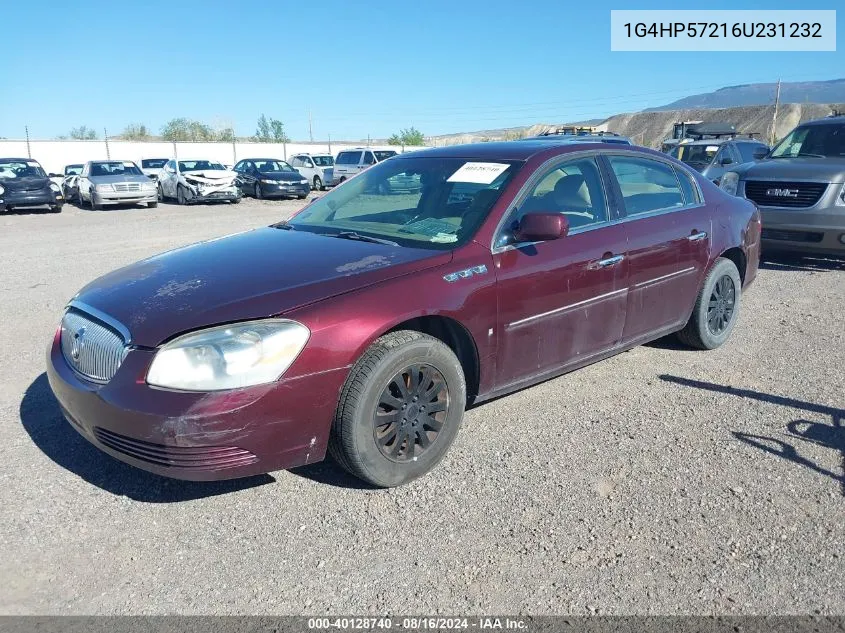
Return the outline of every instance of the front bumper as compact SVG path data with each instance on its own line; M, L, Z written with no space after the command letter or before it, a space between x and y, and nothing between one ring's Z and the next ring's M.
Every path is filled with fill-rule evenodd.
M261 182L260 185L263 195L268 197L279 196L306 196L311 192L311 186L307 183L302 184L298 183L280 182L269 183Z
M237 186L228 188L211 191L207 193L196 187L192 192L192 196L187 199L188 204L192 204L219 201L231 201L239 199L243 196Z
M60 192L55 192L51 189L35 191L10 191L7 189L0 197L0 206L15 207L29 207L62 205L64 202L64 198Z
M827 208L792 209L761 207L763 232L762 233L762 242L764 249L799 252L813 252L835 254L845 254L845 207L834 206Z
M206 393L176 392L149 387L144 380L155 350L130 349L115 377L105 385L94 384L84 379L69 366L61 351L60 336L58 331L48 352L47 373L50 385L69 423L96 447L115 458L141 469L172 478L199 481L239 478L320 461L324 458L331 424L340 390L348 369L340 369L245 389Z
M157 191L154 189L150 191L107 192L92 192L93 201L101 205L133 204L155 202L157 201Z

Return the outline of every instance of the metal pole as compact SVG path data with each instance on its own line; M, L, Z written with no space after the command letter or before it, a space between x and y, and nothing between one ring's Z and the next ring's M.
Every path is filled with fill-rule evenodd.
M778 113L780 95L781 85L781 80L779 79L777 83L776 96L775 101L775 105L773 115L772 128L770 136L770 145L774 145L776 138L777 133L776 130L776 125Z
M177 147L176 141L173 141L173 150L174 160L178 160L178 156Z
M31 160L32 157L31 154L30 139L28 130L28 126L25 126L25 130L26 142L28 156Z
M332 151L331 148L331 136L329 132L328 137L328 152L330 155Z
M314 138L313 140L312 121L312 116L310 106L308 110L309 126L309 137L311 142L313 143Z
M286 147L286 142L283 141L283 152L285 162L287 160Z
M106 149L107 159L111 160L110 152L107 129L105 127L104 129L104 138Z
M233 128L230 129L232 137L233 160L233 165L237 162L237 158L236 139Z

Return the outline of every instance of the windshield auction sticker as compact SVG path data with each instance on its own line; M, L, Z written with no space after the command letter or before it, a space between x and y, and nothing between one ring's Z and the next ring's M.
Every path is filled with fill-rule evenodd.
M611 10L611 51L836 51L836 10Z
M448 182L455 182L481 184L490 184L509 167L509 164L480 162L467 162L447 179Z

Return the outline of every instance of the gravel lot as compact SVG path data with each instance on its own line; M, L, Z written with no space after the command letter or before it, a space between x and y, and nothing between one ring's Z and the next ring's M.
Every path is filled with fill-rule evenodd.
M730 343L715 352L694 352L664 340L470 410L452 452L433 474L402 489L368 490L329 463L237 482L194 484L162 479L125 466L94 449L63 421L43 374L46 348L65 303L84 283L110 269L182 244L270 223L289 214L302 203L245 200L242 204L91 212L68 206L61 212L1 215L0 443L4 464L0 475L0 612L13 614L308 613L487 613L576 614L845 613L845 403L845 262L811 258L769 259L744 300L741 319Z

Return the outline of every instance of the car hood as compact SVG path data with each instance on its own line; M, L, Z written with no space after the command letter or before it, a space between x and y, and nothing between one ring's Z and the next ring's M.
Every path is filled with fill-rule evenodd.
M260 172L259 175L260 179L287 182L298 182L304 178L299 172Z
M765 179L790 181L791 180L804 180L839 183L845 182L845 158L808 158L788 158L768 159L746 164L735 170L741 173L743 179Z
M108 175L88 176L90 181L96 184L108 184L130 182L135 182L144 183L149 182L149 178L143 175L126 174L122 175Z
M46 177L26 177L20 178L0 179L0 183L6 190L11 192L16 191L24 191L41 189L48 186L50 179Z
M452 256L450 252L407 248L327 237L307 232L267 227L208 241L174 250L111 272L84 287L73 299L114 317L130 330L133 345L153 347L180 333L217 324L279 315L298 307L392 278L448 262Z
M195 179L200 181L217 182L229 180L233 180L237 176L236 172L228 170L200 170L196 171L182 172L182 177Z

